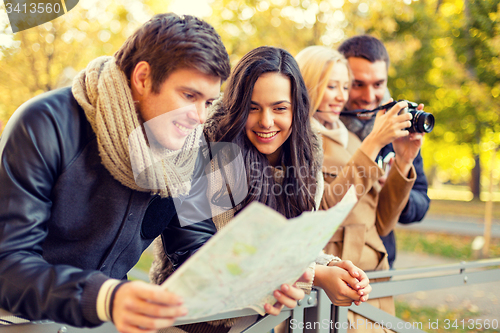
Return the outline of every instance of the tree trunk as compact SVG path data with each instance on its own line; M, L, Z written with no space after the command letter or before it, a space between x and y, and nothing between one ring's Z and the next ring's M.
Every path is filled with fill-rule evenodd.
M479 154L475 154L474 157L475 165L471 172L470 189L473 195L473 200L479 200L480 198L481 186L480 182L481 172L480 158Z
M470 189L473 195L473 200L480 200L480 194L481 188L480 184L481 172L480 160L479 151L479 147L481 140L481 125L479 121L476 116L476 133L475 131L476 142L472 145L477 145L477 149L473 149L473 155L475 165L471 172ZM467 21L466 26L471 27L472 18L470 12L470 0L466 0L464 3L464 13ZM479 81L475 68L470 61L468 67L467 65L467 70L469 78L474 81ZM466 53L469 60L474 59L474 51L471 47ZM471 39L470 35L467 38ZM472 40L471 43L472 46Z

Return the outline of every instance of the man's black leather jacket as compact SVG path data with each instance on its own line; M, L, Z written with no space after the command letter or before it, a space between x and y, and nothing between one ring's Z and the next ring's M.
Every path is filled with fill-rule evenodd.
M69 87L38 96L21 106L11 118L0 139L0 307L32 320L48 319L76 326L95 326L102 323L97 316L96 307L97 294L103 282L110 277L124 280L127 273L136 263L144 250L173 221L179 224L172 198L160 199L148 193L131 190L117 182L101 163L95 135L83 111L74 98ZM183 261L201 246L216 230L211 219L190 225L190 245L181 249ZM196 199L185 203L186 210L197 210ZM164 235L165 242L175 242Z

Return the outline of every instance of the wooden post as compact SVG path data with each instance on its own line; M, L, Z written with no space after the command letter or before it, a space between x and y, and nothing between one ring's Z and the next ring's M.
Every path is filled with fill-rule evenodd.
M485 222L484 235L484 245L482 250L482 254L485 259L489 257L488 251L489 253L489 247L491 235L492 214L493 208L493 171L495 166L496 152L499 147L493 149L491 158L490 173L489 193L489 197L486 202L485 209L485 219L484 224Z

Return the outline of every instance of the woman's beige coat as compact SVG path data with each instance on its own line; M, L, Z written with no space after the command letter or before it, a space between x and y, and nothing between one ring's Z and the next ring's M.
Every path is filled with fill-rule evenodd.
M348 143L346 148L336 141L324 135L322 136L324 153L323 172L325 179L325 191L322 202L321 209L328 209L337 203L342 197L341 191L351 184L356 187L359 201L331 239L324 249L326 253L338 256L345 260L350 260L357 266L365 271L384 270L389 268L386 251L380 236L385 236L394 228L402 211L407 203L410 191L416 178L416 174L413 166L407 178L401 173L394 163L390 170L384 186L379 185L378 179L384 175L383 170L365 154L357 148L362 144L356 135L349 132ZM385 311L394 314L394 306L392 297L372 299L367 302ZM360 323L359 318L366 322L364 317L353 316L353 313L349 313L349 320L353 323ZM358 326L356 332L371 331ZM355 168L346 168L347 165L355 165Z

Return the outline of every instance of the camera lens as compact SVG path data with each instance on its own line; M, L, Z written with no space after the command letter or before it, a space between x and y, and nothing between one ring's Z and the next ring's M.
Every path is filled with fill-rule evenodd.
M412 124L410 128L408 129L410 132L427 133L431 132L433 130L435 119L433 115L429 113L422 111L416 110L412 110L408 112L410 112L413 117L411 121Z

